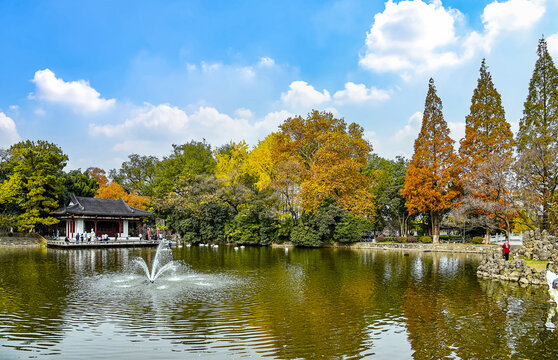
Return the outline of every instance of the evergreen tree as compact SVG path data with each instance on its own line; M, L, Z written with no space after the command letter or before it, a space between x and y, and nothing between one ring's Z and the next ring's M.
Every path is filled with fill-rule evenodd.
M553 204L556 199L556 190L558 182L558 72L548 51L546 42L543 37L539 42L537 51L538 57L529 86L529 93L524 104L524 110L517 139L517 145L518 159L516 165L516 169L519 181L522 186L525 204L530 206L531 214L535 217L538 213L538 226L543 229L550 229L552 224L556 222L556 218L552 213Z
M441 100L437 95L433 79L430 79L428 92L426 98L421 130L414 144L414 153L409 165L402 194L406 198L409 214L419 213L429 213L432 227L433 242L438 244L439 240L440 219L443 212L452 206L452 200L459 194L454 185L454 179L457 161L453 148L454 141L449 137L449 129L443 117Z
M494 85L483 58L481 65L479 78L471 100L470 112L466 119L465 138L461 139L459 152L461 164L461 175L460 180L466 197L471 196L481 201L474 202L467 199L466 203L471 203L488 205L494 202L501 202L505 197L501 190L508 190L502 181L495 182L503 177L495 177L490 175L495 171L507 173L511 166L512 153L514 144L510 124L506 121L500 95ZM494 209L502 207L484 206L481 208L471 209L476 215L492 217L496 216L488 208ZM508 169L493 169L490 165L497 163ZM486 227L487 231L487 241L490 234L490 227ZM487 173L480 174L481 170Z
M43 141L32 142L28 140L14 145L9 149L10 156L11 174L0 186L0 203L11 203L18 207L20 213L17 219L17 226L20 231L34 229L39 223L46 226L55 224L59 221L48 214L58 207L58 199L64 188L63 185L65 180L62 174L62 170L68 158L56 145Z

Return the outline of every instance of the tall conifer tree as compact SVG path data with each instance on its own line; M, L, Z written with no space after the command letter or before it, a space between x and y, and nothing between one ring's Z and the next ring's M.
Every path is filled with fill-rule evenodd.
M471 100L470 112L466 119L465 137L461 140L459 152L461 164L461 175L460 179L465 195L481 200L475 203L485 205L478 209L470 209L479 215L493 217L497 216L488 209L502 209L502 206L495 207L491 206L496 202L502 202L506 198L502 192L504 185L499 181L501 177L492 176L494 172L508 173L512 163L513 141L513 136L510 125L505 118L505 112L501 102L501 97L494 85L490 74L483 59L481 65L479 78ZM506 169L492 169L490 165L497 163ZM487 242L491 229L487 226ZM465 203L472 203L470 200Z
M454 141L449 137L449 129L443 117L441 100L437 95L433 79L430 79L425 105L421 130L414 144L414 154L409 164L405 181L405 186L402 193L406 200L409 213L428 213L431 219L433 240L435 244L439 242L440 219L443 212L452 206L452 200L459 194L454 187L454 178L457 160L453 148Z
M558 181L558 72L548 51L546 42L543 37L539 42L537 51L538 59L529 86L529 93L525 102L523 117L520 121L520 127L517 138L517 146L518 158L516 166L517 175L525 195L525 203L532 205L531 212L535 217L538 213L538 226L544 229L550 229L552 223L556 223L556 219L552 212L553 204L556 199L556 192Z

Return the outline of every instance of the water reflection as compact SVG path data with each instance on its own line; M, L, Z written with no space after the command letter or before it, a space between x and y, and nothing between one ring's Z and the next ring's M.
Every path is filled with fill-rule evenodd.
M554 344L557 339L555 305L548 303L548 293L544 287L522 287L517 285L477 279L475 275L479 258L472 255L391 252L368 250L355 251L339 249L276 249L266 248L188 247L174 250L174 258L184 261L189 267L166 275L149 285L145 285L145 276L129 267L134 257L141 256L147 260L154 256L154 249L53 250L35 249L0 249L0 358L40 358L66 359L119 357L139 359L168 358L183 359L188 354L206 358L263 357L286 359L311 358L413 358L418 359L461 358L558 358Z

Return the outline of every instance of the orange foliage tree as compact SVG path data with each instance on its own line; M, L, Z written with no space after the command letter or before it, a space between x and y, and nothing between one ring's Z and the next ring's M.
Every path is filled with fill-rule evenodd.
M441 100L437 95L433 79L430 79L428 92L426 98L421 130L418 137L415 141L413 157L409 164L405 181L405 186L402 193L406 200L406 205L410 214L419 213L429 213L432 227L433 242L438 244L439 240L440 219L442 212L452 207L452 200L458 195L454 180L457 159L453 149L454 142L449 135L449 129L443 117Z
M139 195L136 193L127 193L121 185L114 181L109 183L105 171L99 168L89 168L88 170L89 174L97 180L99 184L99 188L94 198L115 199L122 198L128 205L134 208L145 210L149 202L149 197Z
M471 101L470 112L466 119L465 138L461 139L459 152L461 164L461 180L465 197L473 197L480 201L472 201L465 199L465 203L482 205L469 210L478 215L500 220L508 224L505 228L509 229L510 219L515 216L509 203L511 192L509 178L505 177L511 170L514 143L510 125L505 118L505 112L501 102L501 98L493 83L483 58L480 70L480 76ZM486 242L489 238L491 226L486 226L487 235ZM499 203L497 207L495 203Z

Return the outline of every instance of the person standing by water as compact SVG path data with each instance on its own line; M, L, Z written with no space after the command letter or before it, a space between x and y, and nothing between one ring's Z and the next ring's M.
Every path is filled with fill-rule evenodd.
M509 260L509 255L511 246L510 245L508 240L507 238L502 246L502 250L504 259L507 261Z

